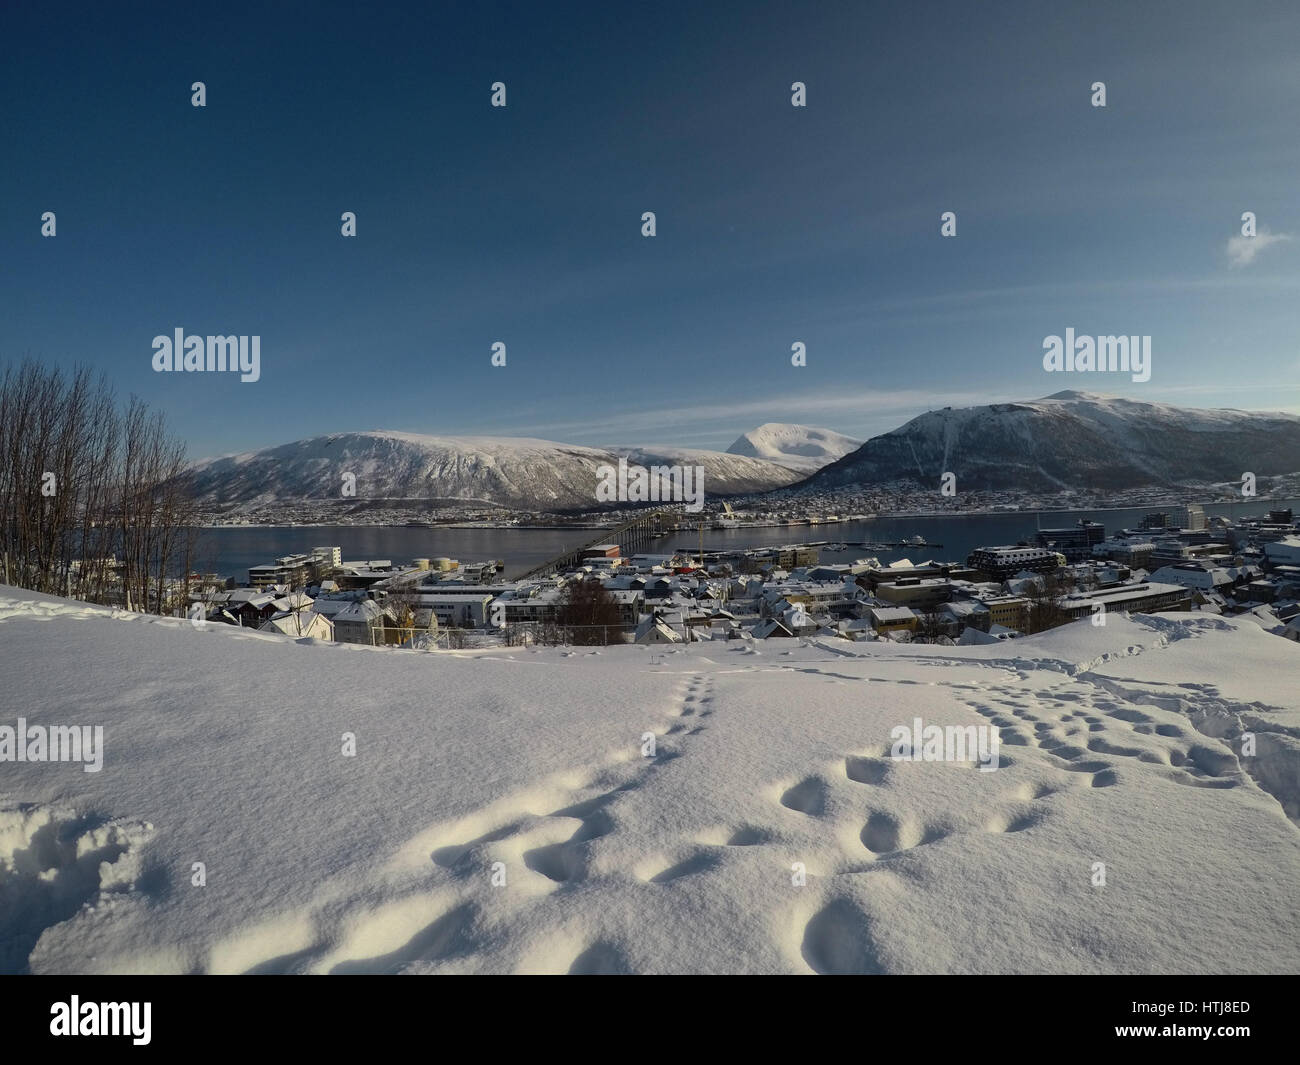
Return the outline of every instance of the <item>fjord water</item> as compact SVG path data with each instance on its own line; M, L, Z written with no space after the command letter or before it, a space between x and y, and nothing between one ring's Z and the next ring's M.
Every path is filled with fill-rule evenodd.
M203 529L194 568L246 580L248 567L320 545L340 546L345 560L388 559L401 564L417 557L451 557L465 562L503 558L509 578L566 550L599 537L599 529L518 529L333 526L244 526ZM1109 534L1121 528L1136 528L1147 513L1176 507L1156 504L1119 510L1034 512L1028 511L941 516L880 517L864 521L802 526L703 531L705 550L734 549L823 541L828 543L897 542L916 536L943 547L904 547L879 552L853 546L837 552L823 546L820 557L826 562L842 562L873 554L885 563L899 559L961 561L976 547L1032 541L1036 528L1066 527L1083 518L1101 522ZM1269 509L1300 508L1298 500L1253 501L1204 505L1206 514L1242 517L1266 514ZM682 531L664 536L655 550L698 550L700 533Z

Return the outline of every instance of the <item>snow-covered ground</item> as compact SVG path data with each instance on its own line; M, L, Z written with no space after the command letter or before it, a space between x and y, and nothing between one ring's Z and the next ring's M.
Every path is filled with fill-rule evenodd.
M73 763L0 762L0 972L1293 972L1300 968L1300 684L1300 648L1249 623L1191 616L1116 617L998 646L951 648L829 643L701 644L677 651L634 648L425 654L340 646L92 608L0 587L0 725L103 725L104 765L94 774ZM1001 767L890 759L890 730L920 717L927 724L999 727ZM1240 758L1244 731L1256 736L1257 755ZM654 757L642 756L643 734L657 736ZM344 733L355 734L356 756L343 756ZM196 862L206 866L206 887L192 884Z

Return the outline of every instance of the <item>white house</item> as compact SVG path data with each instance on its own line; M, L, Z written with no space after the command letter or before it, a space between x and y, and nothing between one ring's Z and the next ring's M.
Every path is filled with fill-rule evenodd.
M653 615L646 615L636 629L633 642L640 645L657 644L679 644L683 642L683 637L675 631L660 617Z
M351 603L343 610L334 615L334 627L335 639L339 642L372 645L380 642L375 633L383 627L384 610L375 601L367 599Z
M304 610L279 613L261 625L258 631L271 632L294 637L310 637L327 641L334 641L334 626L328 618L312 611Z

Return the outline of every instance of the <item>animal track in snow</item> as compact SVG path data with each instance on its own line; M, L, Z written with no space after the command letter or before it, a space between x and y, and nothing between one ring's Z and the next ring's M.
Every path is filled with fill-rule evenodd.
M1140 758L1151 753L1140 748L1123 747L1111 743L1102 738L1098 737L1088 741L1087 748L1094 753L1128 757Z
M827 785L820 777L810 776L784 790L780 797L780 804L789 809L813 817L819 816L825 811L827 796Z
M509 838L518 832L522 823L516 822L485 833L477 838L461 844L442 847L434 851L431 856L435 864L449 869L466 864L465 860L476 849L486 844L503 840Z
M804 960L814 972L827 975L879 974L884 972L872 930L872 921L852 900L841 898L832 901L819 911L805 926L801 949Z
M770 842L773 838L773 833L765 829L746 824L734 827L721 826L698 835L696 842L703 845L737 847L761 845Z
M859 836L864 847L879 858L885 858L916 847L936 842L949 836L952 831L949 826L936 824L923 827L881 811L876 811L870 815Z
M475 905L467 903L442 914L403 940L413 917L417 923L421 920L420 911L431 901L426 898L412 898L371 912L353 927L341 950L343 957L332 964L328 971L333 975L366 974L394 974L410 963L439 961L453 956L471 953L477 947L472 930L479 912ZM376 956L348 957L349 953L383 948L395 936L401 941L387 952Z
M577 818L580 823L573 835L563 842L549 844L526 851L522 855L525 866L559 884L583 878L585 874L589 849L583 845L613 832L614 822L604 807L614 800L622 789L615 789L596 797L556 811L548 816L552 818Z
M1043 812L1033 809L1020 809L996 813L985 825L985 830L991 833L1013 833L1026 830L1041 822L1045 816Z
M624 953L617 945L602 941L594 944L584 950L573 962L568 971L570 975L622 975L631 974L633 970Z
M720 864L721 858L715 853L708 850L700 850L668 865L659 867L657 872L650 874L639 874L641 879L657 884L664 884L711 869ZM651 862L650 868L660 864Z
M850 755L845 758L845 774L848 779L858 783L870 785L883 785L888 781L892 768L888 760L863 756L856 756Z
M75 916L85 904L93 905L109 894L146 892L141 850L155 833L150 823L78 814L64 805L12 804L0 806L0 973L22 973L28 970L29 956L44 931Z

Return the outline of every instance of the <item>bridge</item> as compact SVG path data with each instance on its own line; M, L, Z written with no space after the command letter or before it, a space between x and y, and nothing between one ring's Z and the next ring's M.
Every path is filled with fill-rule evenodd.
M602 531L599 536L530 569L515 579L522 580L544 576L575 567L579 564L585 552L599 545L617 543L622 555L629 556L646 551L657 540L669 534L669 526L679 519L673 511L656 510L644 513L609 530Z

